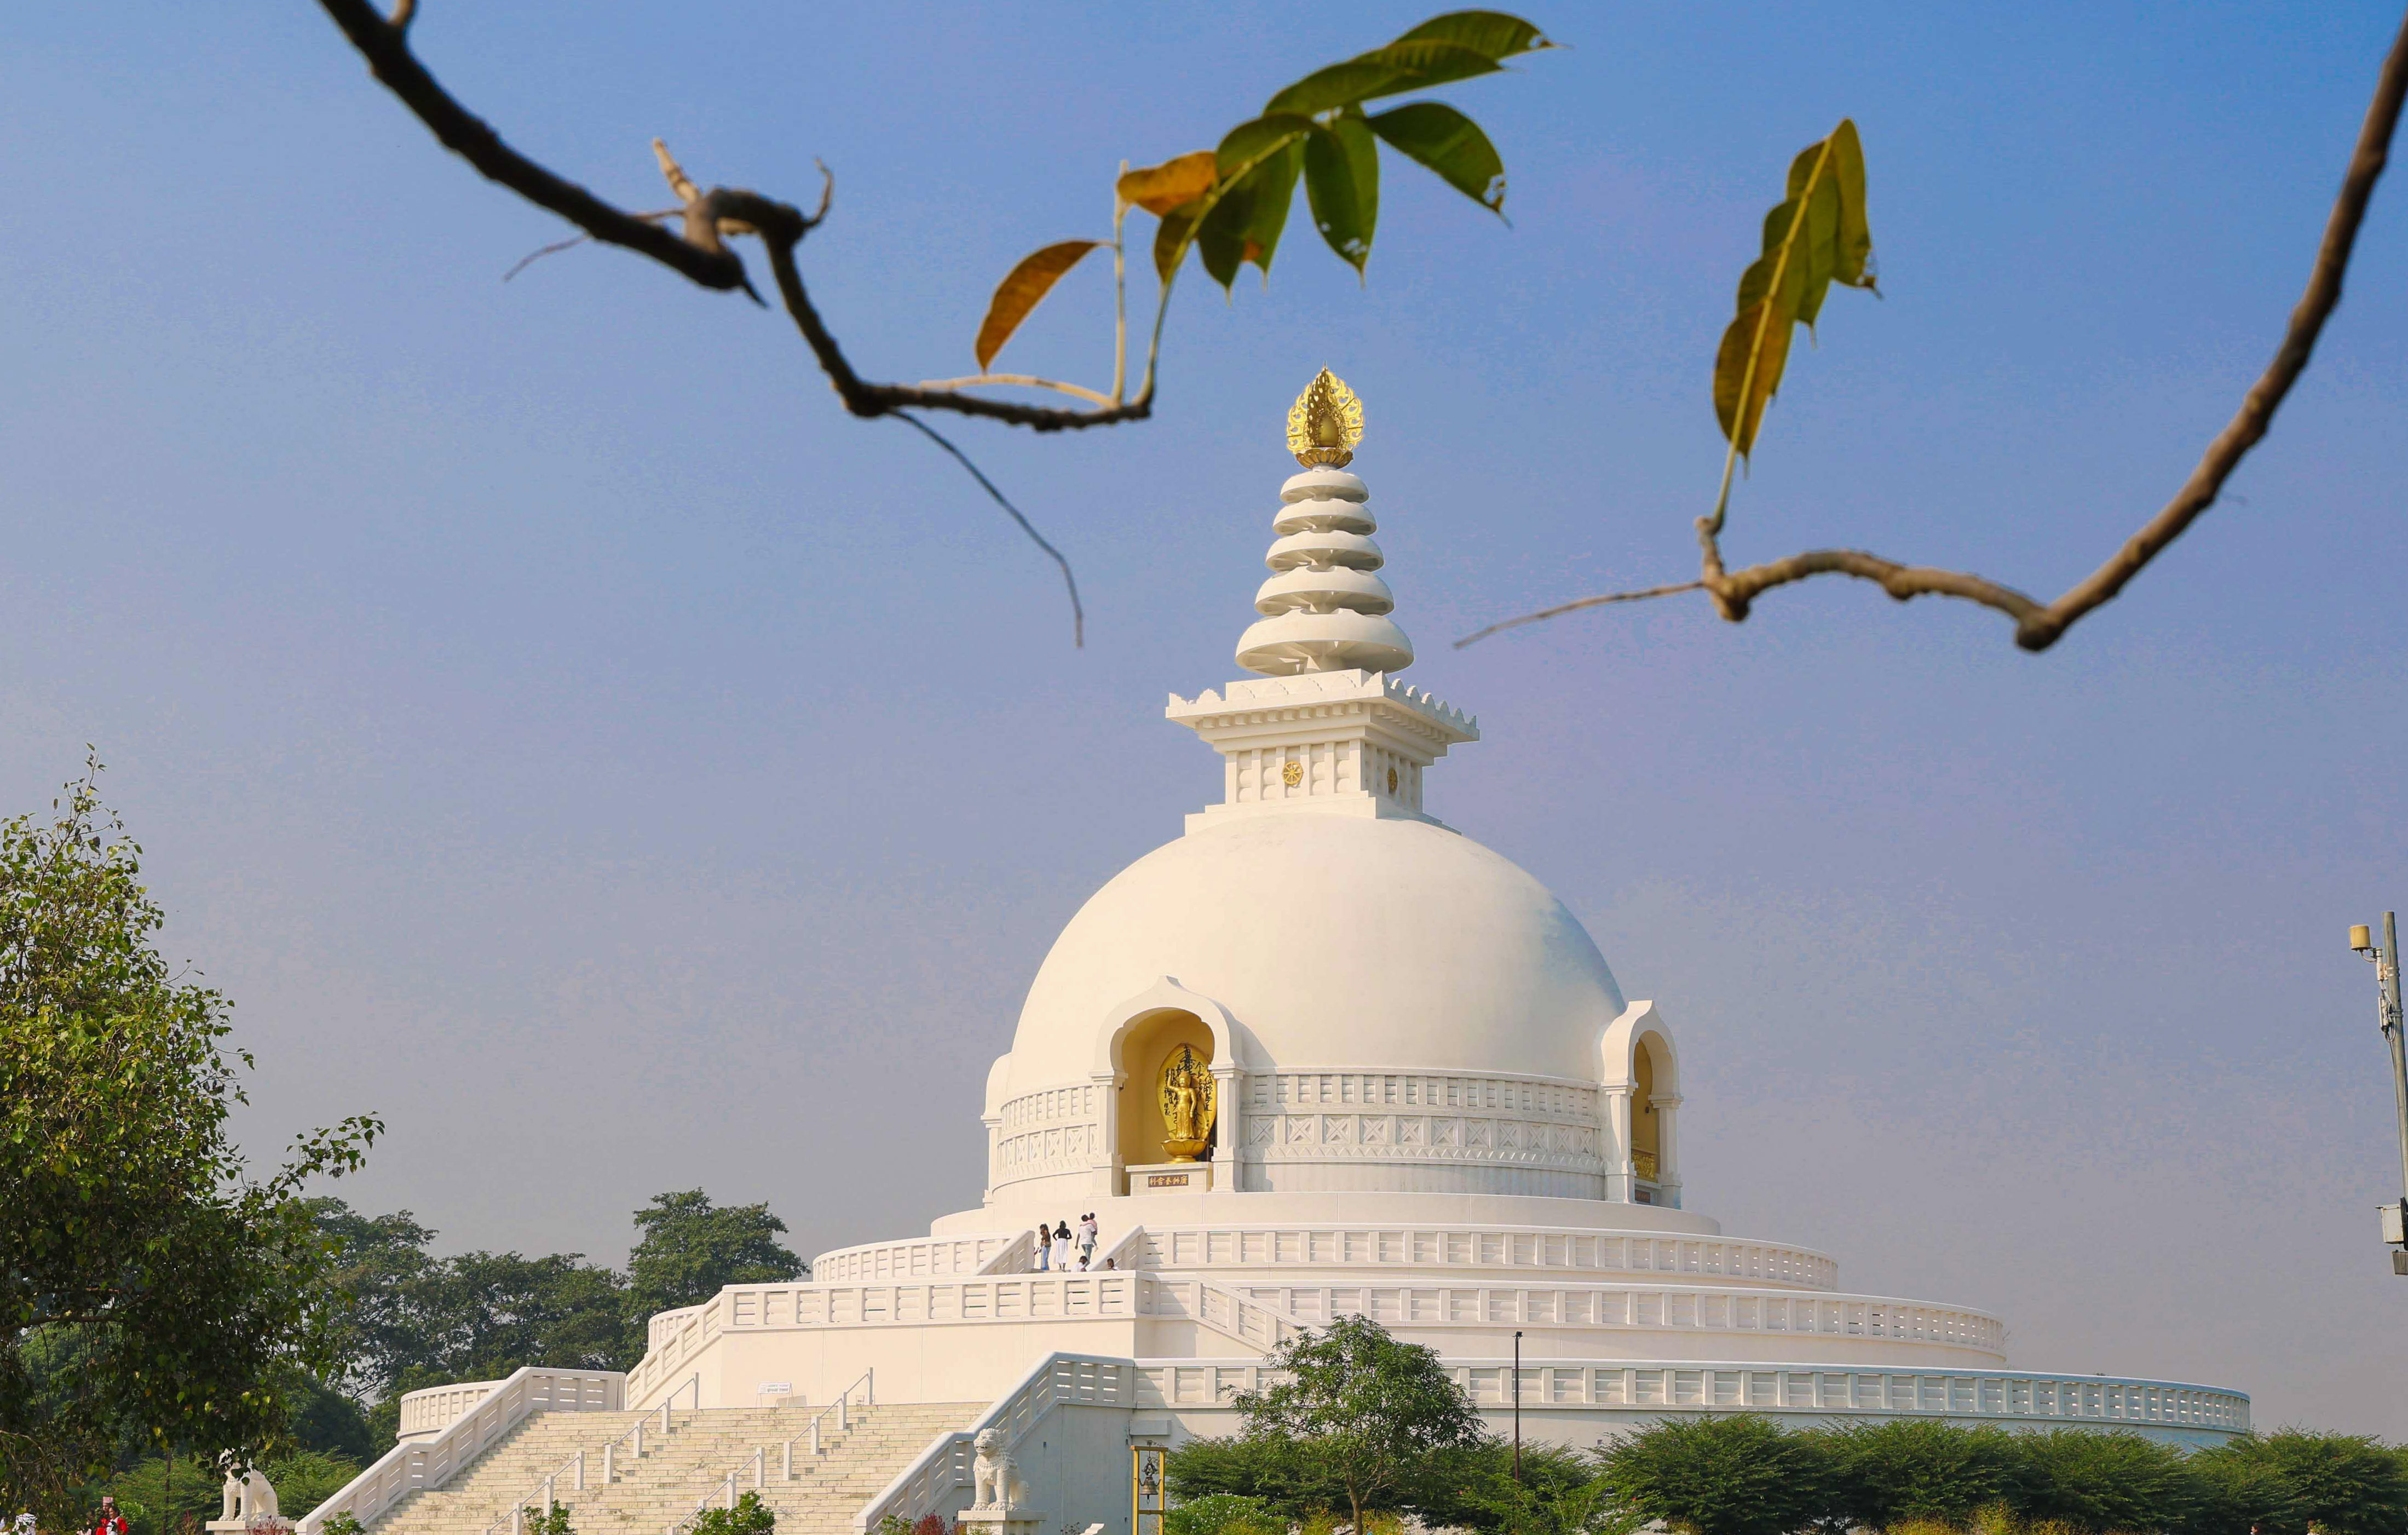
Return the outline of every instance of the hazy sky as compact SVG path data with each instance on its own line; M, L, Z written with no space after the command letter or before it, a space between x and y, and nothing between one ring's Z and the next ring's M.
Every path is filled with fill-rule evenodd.
M2379 191L2345 301L2272 438L2172 554L2044 658L2017 653L1997 615L1831 583L1776 594L1736 628L1693 598L1585 615L1453 653L1447 640L1510 612L1612 586L1686 579L1720 460L1707 366L1788 158L1847 113L1862 125L1885 299L1837 292L1791 369L1732 517L1735 558L1846 543L2057 592L2162 503L2265 361L2299 289L2397 11L2384 5L1541 7L1570 50L1444 93L1486 122L1510 168L1512 228L1393 162L1367 287L1295 224L1270 284L1178 294L1155 422L1063 439L967 425L960 438L1078 563L1090 643L1074 652L1055 575L953 464L900 425L845 417L784 321L621 253L583 250L498 279L563 226L481 182L380 90L314 6L15 7L0 46L0 809L39 808L94 742L173 920L166 941L231 994L257 1069L247 1143L372 1109L391 1129L347 1198L417 1212L446 1244L624 1255L632 1208L670 1187L773 1203L804 1252L915 1230L981 1188L980 1088L1049 941L1084 897L1218 793L1216 759L1159 712L1165 694L1223 683L1269 532L1286 402L1326 361L1369 402L1363 454L1421 683L1480 715L1484 737L1432 773L1432 810L1534 870L1588 923L1629 996L1656 998L1684 1041L1688 1202L1731 1229L1831 1251L1849 1288L1984 1305L2008 1318L2014 1365L2204 1381L2253 1392L2260 1417L2408 1437L2408 1292L2375 1239L2397 1164L2371 977L2342 931L2408 899L2401 808L2408 170ZM988 289L1024 251L1104 227L1112 169L1207 145L1282 83L1415 22L1434 7L429 5L415 36L451 85L532 152L636 208L665 201L646 142L665 134L697 177L807 196L818 155L838 175L836 213L802 252L815 295L867 373L907 380L964 372ZM1109 290L1100 268L1068 280L1004 364L1105 380Z

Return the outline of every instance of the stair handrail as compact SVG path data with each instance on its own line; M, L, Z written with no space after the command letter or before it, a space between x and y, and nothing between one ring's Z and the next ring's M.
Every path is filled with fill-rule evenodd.
M535 1410L562 1407L561 1387L567 1386L578 1410L617 1411L623 1401L626 1377L621 1372L522 1367L495 1384L494 1388L430 1439L398 1443L297 1522L297 1535L319 1535L326 1520L347 1512L364 1523L372 1522L409 1492L439 1487L479 1454ZM602 1401L588 1408L583 1398L598 1388Z
M777 1446L781 1456L781 1481L794 1481L794 1447L797 1441L809 1438L810 1455L815 1457L824 1453L822 1424L830 1413L836 1414L838 1432L850 1431L850 1397L858 1386L863 1398L860 1407L874 1407L874 1367L851 1382L800 1430ZM669 1526L664 1535L681 1535L715 1498L724 1495L728 1509L737 1504L736 1482L750 1465L754 1491L763 1489L769 1446L760 1446L720 1478L688 1512Z
M631 1459L641 1460L645 1427L656 1411L660 1418L660 1435L665 1438L674 1430L669 1412L677 1395L693 1390L695 1411L700 1411L699 1371L673 1388L656 1409L646 1409L631 1427L600 1447L600 1484L607 1488L615 1477L614 1455L620 1445L632 1440ZM574 1491L583 1492L586 1487L587 1451L581 1447L531 1487L527 1496L513 1499L507 1519L512 1535L524 1535L524 1516L534 1494L540 1491L544 1514L551 1515L555 1506L556 1483L561 1474L574 1467ZM498 1516L485 1528L481 1535L493 1535L506 1521Z
M983 1276L1033 1271L1034 1241L1032 1233L1024 1229L1009 1240L974 1270L977 1275Z
M780 1447L781 1458L781 1480L793 1481L793 1452L796 1441L806 1438L810 1440L810 1453L814 1458L824 1454L822 1424L831 1412L837 1415L837 1429L841 1432L850 1430L849 1398L854 1386L860 1386L863 1395L862 1407L875 1406L873 1367L841 1390L835 1401L815 1414L804 1429L787 1438Z
M1013 1430L1015 1418L1020 1420L1010 1438L1015 1445L1034 1425L1065 1400L1059 1377L1065 1368L1094 1367L1113 1371L1116 1391L1125 1391L1125 1406L1135 1404L1135 1360L1124 1357L1057 1351L1045 1356L965 1429L940 1432L875 1496L853 1516L853 1529L865 1535L885 1515L902 1509L907 1519L930 1511L908 1506L911 1496L944 1470L946 1491L965 1484L968 1456L979 1432L991 1427Z

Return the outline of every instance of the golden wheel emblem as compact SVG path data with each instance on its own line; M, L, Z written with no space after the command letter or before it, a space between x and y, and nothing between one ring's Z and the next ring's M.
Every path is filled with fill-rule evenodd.
M1296 788L1301 784L1303 777L1303 764L1297 759L1289 759L1284 764L1282 770L1282 779L1287 788Z
M1386 785L1388 794L1393 796L1398 793L1399 781L1397 768L1391 768L1386 772Z

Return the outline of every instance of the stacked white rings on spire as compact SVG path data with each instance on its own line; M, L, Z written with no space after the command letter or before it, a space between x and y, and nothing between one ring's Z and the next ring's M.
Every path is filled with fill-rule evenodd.
M1378 574L1384 557L1369 535L1376 530L1363 481L1343 469L1315 466L1288 479L1282 487L1282 508L1274 522L1275 540L1265 560L1273 574L1258 588L1254 607L1263 617L1241 636L1235 657L1240 666L1258 674L1275 676L1352 669L1378 672L1400 671L1414 660L1411 641L1389 616L1395 606L1393 593Z

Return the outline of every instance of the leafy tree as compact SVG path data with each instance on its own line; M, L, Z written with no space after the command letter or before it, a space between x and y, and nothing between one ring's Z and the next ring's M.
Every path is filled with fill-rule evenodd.
M2262 1438L2246 1436L2200 1453L2190 1464L2211 1481L2214 1496L2271 1535L2303 1535L2311 1523L2327 1535L2395 1535L2408 1528L2408 1470L2398 1453L2367 1437L2285 1429ZM2287 1499L2274 1499L2277 1489L2287 1492Z
M2018 1434L2012 1439L2020 1461L2018 1512L2034 1521L2056 1521L2087 1532L2179 1529L2198 1515L2201 1490L2179 1449L2129 1433L2063 1427L2044 1432Z
M516 1253L470 1252L439 1264L409 1288L413 1309L426 1327L427 1362L451 1372L454 1379L497 1378L528 1364L570 1369L619 1369L625 1284L614 1271L583 1263L581 1254L557 1254L531 1258Z
M388 1395L408 1368L426 1360L425 1326L411 1303L437 1263L424 1250L437 1234L407 1211L372 1218L357 1213L339 1198L325 1197L308 1201L314 1221L336 1247L335 1282L351 1299L340 1325L345 1371L342 1386L359 1399Z
M1830 1456L1825 1442L1813 1435L1785 1433L1770 1420L1751 1414L1666 1419L1612 1444L1604 1451L1604 1480L1616 1497L1641 1514L1694 1535L1786 1535L1823 1516L1832 1500Z
M1290 1440L1343 1489L1354 1528L1361 1531L1366 1508L1392 1508L1429 1456L1437 1451L1476 1444L1484 1435L1481 1421L1432 1349L1400 1342L1369 1317L1354 1315L1290 1340L1272 1351L1273 1384L1235 1397L1249 1439L1277 1437Z
M1984 1505L2014 1501L2021 1465L2011 1435L1993 1427L1970 1429L1934 1419L1895 1419L1829 1429L1820 1434L1828 1460L1834 1506L1855 1526L1885 1528L1906 1519L1929 1519L1962 1526Z
M809 1266L777 1240L788 1227L762 1203L717 1208L702 1189L659 1194L633 1217L641 1236L630 1255L626 1284L635 1356L641 1356L644 1321L655 1312L699 1304L729 1284L779 1283L808 1276Z
M165 916L140 882L139 850L98 798L96 760L41 822L28 814L0 824L0 1480L52 1526L71 1523L77 1487L111 1468L129 1431L160 1449L233 1449L248 1461L290 1442L296 1378L336 1367L338 1295L327 1280L332 1257L297 1191L309 1177L356 1168L380 1125L366 1116L301 1138L284 1167L255 1180L225 1130L250 1056L227 1049L226 998L167 964L154 943Z

